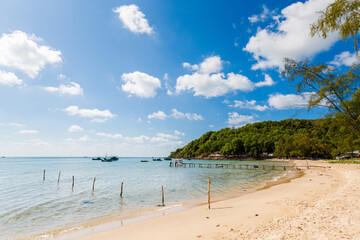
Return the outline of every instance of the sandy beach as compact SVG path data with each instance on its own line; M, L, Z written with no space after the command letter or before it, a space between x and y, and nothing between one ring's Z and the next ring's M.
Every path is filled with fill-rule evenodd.
M360 193L359 189L360 181L360 165L330 164L320 161L309 161L309 165L324 166L328 168L315 168L305 169L302 176L274 186L246 194L246 195L217 202L211 204L211 210L207 209L206 205L198 206L187 210L153 218L133 224L103 232L96 232L81 239L84 240L107 239L246 239L360 239ZM296 165L306 165L305 161L296 161Z

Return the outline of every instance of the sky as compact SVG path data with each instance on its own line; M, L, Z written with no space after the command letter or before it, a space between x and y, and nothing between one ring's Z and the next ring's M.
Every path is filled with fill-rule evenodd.
M330 34L327 39L309 36L309 26L317 20L319 13L333 0L283 1L258 0L254 1L176 0L109 0L105 1L71 0L2 0L0 7L0 155L9 156L102 156L106 154L121 156L165 156L209 131L214 131L227 127L239 127L249 123L271 120L275 121L289 118L310 119L322 117L326 109L303 110L311 93L298 95L294 83L290 83L281 74L284 57L300 60L308 58L313 61L327 63L345 69L357 61L351 42L340 41L337 33Z

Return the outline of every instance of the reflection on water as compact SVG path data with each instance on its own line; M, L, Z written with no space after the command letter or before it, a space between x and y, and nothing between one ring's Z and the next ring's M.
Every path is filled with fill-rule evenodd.
M161 203L161 186L164 185L165 195L165 202L167 206L195 200L206 201L207 195L207 179L211 178L212 196L215 198L235 187L240 188L248 188L279 176L285 172L257 169L205 168L197 168L169 167L169 161L154 162L149 158L147 164L139 161L147 158L120 158L118 162L108 162L94 161L89 158L6 158L0 160L0 194L1 198L0 211L0 239L12 239L40 234L51 230L69 228L92 219L108 216L124 216L136 211L152 208ZM120 198L120 192L121 182L124 182L124 189L123 198ZM92 194L93 177L96 177L95 190ZM72 191L72 175L75 179L74 189ZM60 183L58 185L58 172L61 171ZM43 181L43 169L46 169L45 181ZM230 161L221 161L221 163L233 163ZM274 164L266 161L260 164ZM245 164L254 164L250 162L241 162Z

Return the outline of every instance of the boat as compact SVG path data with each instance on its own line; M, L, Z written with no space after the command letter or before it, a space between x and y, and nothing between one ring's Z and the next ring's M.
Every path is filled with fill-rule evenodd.
M150 162L147 160L141 160L141 162Z
M119 158L116 156L112 156L109 158L113 161L118 161Z
M103 162L112 162L114 161L110 158L105 157L100 160Z
M153 161L163 161L159 158L153 158Z
M193 160L190 158L186 159L189 160Z
M96 158L92 158L92 160L102 160L102 158L100 157L94 157Z
M1 158L5 158L5 156L1 156Z
M164 160L169 161L171 161L171 158L167 158L169 157L165 158L164 159Z
M175 159L175 163L174 161L175 166L182 166L183 164L183 160L181 159Z

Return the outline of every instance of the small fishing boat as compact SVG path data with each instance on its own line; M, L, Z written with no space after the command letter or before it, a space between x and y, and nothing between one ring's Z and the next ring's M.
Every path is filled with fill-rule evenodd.
M141 162L150 162L147 160L141 160Z
M153 161L163 161L159 158L153 158Z
M92 160L102 160L102 158L100 157L94 157L96 158L92 158Z
M100 160L103 162L110 162L114 161L110 158L105 157Z
M183 164L183 160L181 159L175 159L175 163L174 161L175 166L182 166Z
M116 156L112 156L109 158L113 161L118 161L119 158Z
M1 156L1 158L5 158L5 156Z
M171 158L167 158L169 157L165 158L164 159L164 160L169 161L171 161Z

